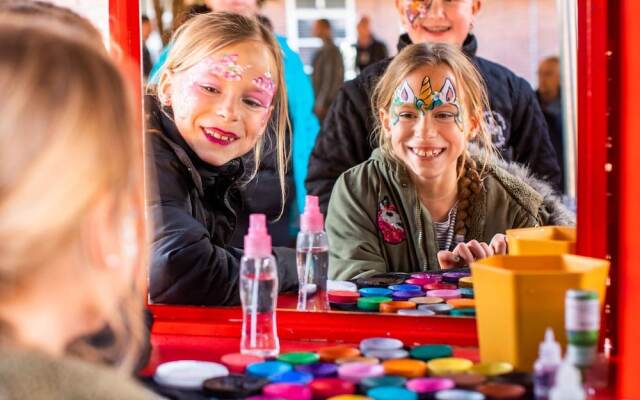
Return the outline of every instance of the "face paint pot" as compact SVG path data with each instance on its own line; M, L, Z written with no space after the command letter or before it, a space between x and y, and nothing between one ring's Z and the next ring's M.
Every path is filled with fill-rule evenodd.
M431 290L426 293L428 297L439 297L445 300L445 301L451 299L458 298L462 297L460 295L460 291L457 289L440 289L438 290Z
M425 361L429 361L434 359L451 357L453 354L453 350L451 346L442 344L434 344L432 345L424 345L413 347L410 352L412 358Z
M359 383L363 378L378 377L384 375L384 370L383 366L378 364L374 365L361 363L348 363L342 365L338 367L338 373L339 377L347 381L354 383Z
M388 302L392 301L392 298L383 296L375 296L373 297L362 297L357 300L357 309L364 311L372 311L376 312L380 310L379 309L381 303Z
M235 373L240 374L244 373L247 366L254 363L263 362L264 358L259 356L237 353L225 354L221 359L221 363L227 367L231 373Z
M364 353L366 357L373 357L381 360L398 359L406 358L410 354L406 350L402 349L396 349L394 350L369 350Z
M387 288L369 287L371 288L363 288L358 290L359 293L361 297L377 297L381 296L386 297L390 297L392 294L392 290L391 290Z
M429 279L438 282L442 280L442 274L437 273L421 272L419 273L415 273L411 275L411 278L420 279Z
M454 389L437 392L435 395L435 400L485 400L485 396L481 393L474 391Z
M380 313L395 313L399 310L411 310L416 308L416 304L412 302L408 301L393 301L380 304Z
M210 378L226 376L229 375L229 371L224 365L212 362L184 360L163 363L158 366L154 375L154 381L161 386L190 390L201 390L204 381Z
M425 292L421 291L394 291L392 294L392 299L395 301L407 301L411 298L416 297L421 297L425 295Z
M404 282L407 284L416 285L421 287L421 288L425 285L430 284L437 283L441 280L433 278L411 278Z
M310 364L315 363L319 361L319 356L317 353L309 352L292 352L286 353L280 355L277 359L282 362L288 363L294 365L306 364Z
M295 371L311 374L315 378L322 378L335 377L337 374L337 366L333 363L315 363L313 364L299 365L295 367Z
M203 383L203 391L208 395L223 398L244 398L255 394L259 394L264 386L269 383L266 379L256 377L247 375L230 375L225 377L220 377L208 379Z
M335 396L353 394L355 393L356 389L355 385L351 382L337 378L319 378L312 381L310 385L314 398L319 398L323 399Z
M453 310L453 306L446 304L426 304L422 305L419 305L417 308L421 310L426 309L434 311L436 314L441 315L448 315L451 310Z
M470 372L465 373L460 373L444 375L443 377L450 379L454 382L456 387L464 389L474 389L478 386L486 382L487 378L483 375L476 373Z
M456 308L458 309L454 309L449 312L449 315L453 316L464 317L473 317L477 314L475 308Z
M400 376L407 378L416 378L425 376L427 371L427 365L424 361L409 359L395 359L384 361L382 364L385 370L385 374Z
M472 372L483 375L489 377L506 374L513 372L514 368L512 364L505 362L488 362L474 365L471 369L471 373Z
M252 364L247 366L246 370L249 375L251 375L269 379L269 378L288 372L292 370L292 366L288 363L277 361L267 361L265 362Z
M401 309L397 311L398 316L399 315L416 316L432 316L436 315L434 311L430 310L408 309Z
M378 387L384 386L385 387L404 387L407 381L406 379L400 376L395 376L385 375L385 376L373 378L366 378L361 381L360 384L364 391Z
M446 303L454 307L454 309L467 308L475 308L475 301L474 299L454 298L455 299L450 299L446 301Z
M308 386L299 384L281 383L276 383L267 385L263 389L263 394L269 396L277 398L282 398L290 400L312 400L312 391Z
M437 283L427 284L423 286L423 289L427 291L436 290L452 290L457 289L457 286L453 284L447 283L443 283L439 282Z
M309 373L305 372L297 371L290 371L270 378L270 383L285 383L306 384L310 383L313 379L313 375Z
M416 393L404 388L396 387L377 387L367 391L367 396L373 399L386 400L418 400L418 396Z
M378 364L380 363L378 359L374 357L370 357L358 356L356 357L348 357L336 359L335 364L340 365L350 363L360 363L373 365Z
M461 288L472 288L473 286L472 277L470 276L465 276L467 277L463 277L458 280L458 286Z
M345 346L333 346L333 347L320 348L317 352L319 356L321 361L329 363L341 358L352 357L356 357L360 355L360 351L356 348Z
M421 291L421 287L418 285L404 284L401 284L397 285L393 285L389 286L389 289L395 292L396 291Z
M455 387L455 383L451 380L446 378L416 378L408 381L406 385L408 389L420 394L431 393L443 390L453 389Z
M327 280L327 291L346 291L357 292L357 287L355 283L347 281L329 280Z
M393 338L377 337L364 339L360 343L360 351L365 352L371 350L391 350L400 349L404 347L403 342L397 339Z
M526 391L524 387L520 385L501 383L489 383L478 386L477 391L492 399L501 400L513 400L522 398L525 395Z
M444 299L437 297L413 297L415 298L411 298L408 300L417 304L417 305L428 304L436 304L443 303Z
M459 288L462 298L471 298L471 299L475 298L474 289L472 288Z
M447 272L443 273L443 282L447 283L458 284L459 279L470 276L470 272Z
M331 303L346 304L351 304L356 303L359 297L360 297L359 293L351 291L328 291L327 294L328 298Z
M471 361L467 359L452 357L443 358L433 359L427 363L427 365L431 375L436 375L436 376L449 374L456 373L465 372L469 370L473 365Z

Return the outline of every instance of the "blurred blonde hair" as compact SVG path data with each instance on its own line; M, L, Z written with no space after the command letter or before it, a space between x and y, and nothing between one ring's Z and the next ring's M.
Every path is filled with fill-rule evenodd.
M129 91L119 71L100 48L41 27L0 19L0 92L5 94L0 102L0 260L0 302L16 300L15 296L65 251L86 250L87 221L99 201L107 199L113 203L113 215L118 217L132 214L139 234L140 262L126 299L114 309L114 299L97 295L91 299L100 309L122 348L121 366L130 367L135 360L141 332L143 298L141 292L146 252L144 247L143 204L141 134L135 130L134 110ZM85 254L79 265L64 265L78 271L78 289L103 287L102 293L110 292L88 266L92 260ZM86 353L87 358L97 358L96 354ZM56 292L55 282L51 282L51 291Z
M281 192L281 213L284 208L286 194L285 187L285 177L289 154L286 148L287 134L291 129L288 114L286 86L284 80L284 70L281 50L275 38L269 30L255 18L251 18L236 14L224 12L214 12L197 15L185 22L175 33L172 39L172 46L160 75L158 84L150 87L150 91L156 95L163 105L167 100L167 94L160 90L169 80L172 73L183 71L226 47L246 41L254 41L264 44L268 49L276 66L276 72L274 77L277 87L272 103L276 118L270 118L270 123L276 133L276 153L278 174ZM258 171L266 135L261 135L254 149L254 168L248 179L253 179Z
M375 127L371 139L376 140L384 156L396 164L401 163L392 150L390 135L386 133L380 117L380 109L389 113L395 91L406 77L418 68L441 65L450 69L454 76L464 124L464 137L467 142L473 141L483 149L482 166L479 170L467 149L463 152L458 161L458 178L459 192L458 221L456 225L456 233L465 235L464 220L460 215L464 216L471 196L480 192L485 169L490 159L497 154L491 140L491 135L483 113L490 110L488 98L484 80L478 71L460 49L447 44L433 44L421 43L407 46L395 57L375 86L371 102L375 120Z

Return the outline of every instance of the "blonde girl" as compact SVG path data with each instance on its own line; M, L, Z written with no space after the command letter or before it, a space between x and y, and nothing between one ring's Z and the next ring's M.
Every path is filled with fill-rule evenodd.
M235 210L239 207L233 190L240 180L252 179L259 167L259 161L245 174L241 157L254 151L253 160L259 160L264 144L276 147L279 181L279 187L274 187L284 200L284 180L287 157L285 150L285 133L288 129L286 90L284 84L281 52L272 34L255 19L229 13L209 13L195 16L179 28L172 40L173 44L157 85L146 99L149 154L150 209L156 218L150 279L151 301L169 303L211 305L237 304L239 300L238 285L239 263L242 253L228 245L235 226ZM291 250L275 250L280 270L281 290L295 285L296 279L294 254ZM269 121L275 121L276 143L265 143L263 137Z
M496 159L482 111L489 109L485 87L479 73L459 49L443 44L417 44L406 47L392 62L376 86L372 100L377 122L376 134L379 146L368 161L345 172L338 181L332 194L327 221L327 229L332 245L331 251L330 276L334 279L348 279L380 272L412 272L466 265L476 259L507 251L503 234L506 229L546 224L550 219L559 223L569 222L548 186L527 177L525 172Z
M144 298L142 294L145 261L143 211L141 140L134 128L133 108L123 78L98 46L76 41L70 35L22 22L0 18L0 116L0 279L0 397L9 399L42 398L104 399L117 398L143 399L151 396L128 378L136 359ZM102 358L97 349L73 346L75 357L69 354L73 344L103 328L107 324L116 337L116 362L121 367L122 375L84 360Z

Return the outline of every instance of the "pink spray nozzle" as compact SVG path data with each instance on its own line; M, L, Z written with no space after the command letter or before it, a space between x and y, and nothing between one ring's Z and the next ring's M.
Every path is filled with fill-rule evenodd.
M320 211L319 204L319 200L317 196L307 195L305 199L305 208L303 213L301 216L301 230L305 232L321 232L324 227L323 216Z
M263 214L251 214L249 227L247 235L244 238L244 250L246 255L252 257L267 257L271 255L272 245L270 236L267 231L266 222L266 216Z

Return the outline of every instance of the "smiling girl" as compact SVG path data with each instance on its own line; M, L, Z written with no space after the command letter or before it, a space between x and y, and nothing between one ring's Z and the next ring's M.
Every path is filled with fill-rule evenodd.
M259 165L245 175L241 157L253 151L256 160L260 160L264 134L271 117L275 112L276 149L280 187L276 188L284 197L285 137L288 121L281 55L278 45L269 31L253 19L230 13L209 13L196 16L183 25L175 34L172 48L153 95L147 97L148 164L151 170L149 204L156 223L150 278L150 296L154 302L209 305L226 305L239 303L238 280L241 251L227 246L235 227L234 190L242 181L254 177ZM275 249L275 253L280 269L281 289L292 288L297 282L293 250Z
M482 78L460 50L445 44L418 44L407 47L393 60L375 88L371 106L376 111L378 147L369 160L345 172L336 183L329 206L327 229L331 242L330 279L349 279L379 272L413 272L465 265L476 259L507 251L503 234L506 229L569 222L569 217L551 194L551 188L530 178L529 184L500 166L499 163L526 178L524 173L497 160L483 114L488 102Z

